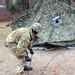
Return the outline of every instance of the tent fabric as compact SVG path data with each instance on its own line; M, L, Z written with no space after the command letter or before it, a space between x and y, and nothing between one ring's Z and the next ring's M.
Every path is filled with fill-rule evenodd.
M56 0L40 0L34 7L28 10L19 18L12 23L8 25L12 27L12 30L17 29L15 28L30 26L32 23L37 22L41 23L43 27L43 28L42 32L38 35L40 38L38 44L48 42L50 44L65 46L68 45L74 45L75 43L75 18L74 20L75 16L75 8L72 7L68 5L63 3Z

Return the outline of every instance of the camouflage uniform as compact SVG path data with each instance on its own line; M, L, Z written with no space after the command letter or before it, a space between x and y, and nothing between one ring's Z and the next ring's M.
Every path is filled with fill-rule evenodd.
M32 31L32 29L30 28L20 28L15 30L9 35L8 36L6 39L6 45L11 48L11 49L13 53L18 59L19 60L17 68L17 73L22 72L24 68L25 65L27 65L27 62L25 60L25 56L27 56L29 52L29 51L32 47L32 41L34 38ZM20 67L20 68L19 69L19 67Z
M23 73L23 70L28 70L26 71L31 70L32 70L32 67L27 67L27 69L26 68L27 64L27 60L28 62L29 60L28 56L29 52L33 55L34 52L33 51L31 48L32 48L32 40L34 40L34 38L40 31L41 33L42 27L43 26L39 23L33 23L31 27L27 28L23 28L25 27L21 28L15 30L7 36L6 41L6 46L10 47L13 53L18 59L19 60L17 68L17 74L21 73L22 71Z

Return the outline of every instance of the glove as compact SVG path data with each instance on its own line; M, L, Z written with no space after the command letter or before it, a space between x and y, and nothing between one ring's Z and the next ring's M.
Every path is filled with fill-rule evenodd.
M33 56L34 53L32 49L30 49L30 52Z
M28 56L25 56L25 60L28 62L32 61L30 60L32 59Z

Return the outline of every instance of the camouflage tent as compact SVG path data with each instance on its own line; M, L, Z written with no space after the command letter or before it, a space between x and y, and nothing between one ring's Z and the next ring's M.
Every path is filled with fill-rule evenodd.
M30 26L32 23L37 22L41 23L43 26L43 31L37 36L39 36L41 40L39 40L39 43L43 43L47 42L51 44L63 46L70 45L74 45L75 43L75 18L74 20L75 16L75 9L72 7L66 4L60 2L56 0L40 0L34 7L28 10L19 18L14 22L10 24L8 24L12 27L12 31L13 30L20 27Z

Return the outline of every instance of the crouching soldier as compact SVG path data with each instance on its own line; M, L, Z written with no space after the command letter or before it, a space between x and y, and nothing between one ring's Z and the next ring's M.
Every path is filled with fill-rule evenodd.
M5 42L7 47L10 47L13 53L18 59L17 71L17 75L19 74L23 75L21 73L25 72L23 71L28 71L32 70L32 67L30 66L31 67L27 66L28 62L31 62L31 58L29 57L29 53L33 55L34 53L32 49L31 50L32 46L32 42L37 34L40 32L41 32L42 28L42 25L39 23L35 23L33 24L31 25L33 26L27 27L19 28L15 30L7 36L6 41L7 42Z

